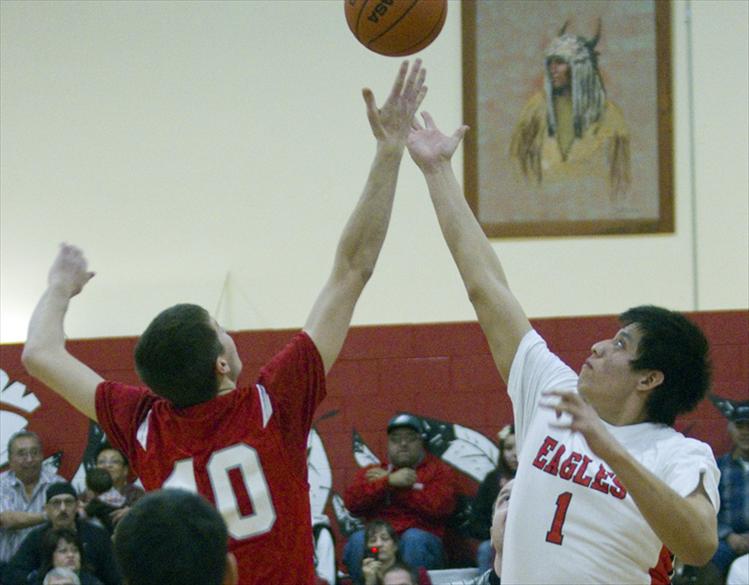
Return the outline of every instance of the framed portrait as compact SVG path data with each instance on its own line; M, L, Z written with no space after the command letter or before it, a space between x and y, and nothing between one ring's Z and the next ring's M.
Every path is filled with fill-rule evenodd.
M673 232L673 155L670 38L670 2L666 0L465 0L462 4L463 40L464 119L471 128L465 139L465 195L487 236L495 238Z

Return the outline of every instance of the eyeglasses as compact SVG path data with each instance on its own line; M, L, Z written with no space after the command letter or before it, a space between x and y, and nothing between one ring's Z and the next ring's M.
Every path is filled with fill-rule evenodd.
M97 461L97 465L101 466L108 465L117 465L124 466L124 463L125 464L123 460L107 459L102 459Z
M395 433L391 433L388 437L389 441L396 444L403 443L409 444L420 440L422 438L416 433L407 433L401 434Z
M25 458L33 459L42 458L42 451L36 448L32 448L30 449L20 449L14 452L11 456L12 458L20 460L27 459Z
M72 497L62 498L58 498L54 497L48 501L47 504L49 506L56 509L60 509L66 507L75 507L77 504L77 500Z

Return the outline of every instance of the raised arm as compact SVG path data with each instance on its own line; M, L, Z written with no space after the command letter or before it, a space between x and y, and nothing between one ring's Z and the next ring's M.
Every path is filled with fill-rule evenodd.
M436 212L441 230L462 278L469 297L488 342L496 365L504 380L508 380L510 367L520 341L531 326L521 306L511 292L501 264L466 201L451 165L451 158L468 128L464 125L451 136L445 136L436 126L430 115L423 112L425 127L415 121L408 140L409 153L424 174L432 202Z
M66 350L63 322L71 298L80 292L95 273L87 271L87 262L78 248L63 243L49 271L47 288L38 303L32 315L22 356L23 363L28 372L60 395L86 416L95 421L95 391L102 378L94 371L74 357Z
M425 72L417 59L409 72L408 61L402 64L390 94L382 108L378 109L371 90L363 89L369 122L377 142L376 153L362 194L345 227L338 245L331 274L318 297L303 328L313 340L322 357L327 372L332 366L345 340L356 302L373 271L385 237L391 213L398 173L410 126L416 112L426 93Z

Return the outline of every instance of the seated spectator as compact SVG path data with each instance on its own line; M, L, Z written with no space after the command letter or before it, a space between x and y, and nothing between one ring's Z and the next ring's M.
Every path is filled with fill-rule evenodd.
M89 567L91 572L105 585L120 585L121 581L114 556L110 536L106 530L88 521L77 518L78 501L76 491L69 482L58 482L47 487L47 499L45 510L49 520L43 525L33 529L26 537L6 568L3 578L3 585L26 585L29 574L41 569L40 562L43 537L50 528L72 530L77 534L82 544L83 557L82 562Z
M43 465L43 450L41 441L37 434L26 430L11 435L7 446L9 469L0 474L0 575L4 565L12 558L29 532L35 527L45 522L44 508L47 486L64 480L51 468Z
M81 585L102 585L100 580L82 568L82 557L81 553L82 547L78 534L71 530L64 528L55 529L51 528L44 533L40 547L40 569L31 572L27 579L28 585L44 585L51 570L62 568L72 571Z
M363 585L383 585L385 572L397 564L410 570L410 566L403 562L400 553L398 536L391 525L384 521L376 520L367 524L364 530L365 537L364 542L365 548L362 552L363 556L361 571ZM416 585L432 585L425 568L421 567L418 572Z
M360 469L345 493L344 500L349 512L366 520L381 519L391 523L399 537L403 559L410 566L436 570L444 565L444 551L442 541L446 522L454 510L456 498L456 478L451 468L424 449L422 421L410 415L402 414L392 418L388 425L388 464L372 465ZM360 582L364 546L364 532L360 530L351 535L344 549L344 561L354 581Z
M127 585L236 585L238 581L236 558L228 550L228 530L219 512L199 495L180 489L162 489L148 494L138 501L116 527L114 538L115 551Z
M382 585L418 585L418 576L414 575L414 571L404 563L396 561L396 562L382 572Z
M77 574L73 571L67 568L54 568L47 572L44 578L43 585L81 585L81 582Z
M499 458L497 468L487 474L479 487L474 503L471 524L471 535L482 540L477 550L477 565L481 573L484 573L492 567L494 555L494 551L490 538L490 528L496 499L501 487L515 477L518 466L514 424L503 426L497 435L499 442Z
M114 525L127 513L131 506L145 494L145 491L134 483L128 481L130 472L129 463L122 452L105 442L99 449L96 456L96 466L106 470L110 475L112 479L114 489L118 491L124 498L124 503L116 506L119 509L112 513L112 521Z
M749 553L749 401L734 401L711 395L711 399L728 421L727 429L733 444L731 451L719 458L717 462L720 472L719 490L721 503L718 515L718 548L710 563L723 579L731 564L737 557ZM702 568L703 580L708 581Z
M86 474L86 492L81 498L85 503L84 510L86 517L101 524L111 534L114 529L112 514L123 506L125 502L125 497L113 487L112 478L106 470L97 467L89 470Z

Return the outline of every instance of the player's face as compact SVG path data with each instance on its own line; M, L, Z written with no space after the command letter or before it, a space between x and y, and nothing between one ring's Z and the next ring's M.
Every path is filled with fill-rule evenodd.
M635 389L643 374L633 369L630 362L638 356L638 345L641 338L641 333L636 324L631 324L618 331L614 338L600 341L592 345L592 354L584 363L579 373L578 388L585 399L601 414L603 409L608 412L618 412L622 403Z
M20 481L25 484L35 484L38 480L40 475L43 457L42 448L38 440L33 437L17 437L12 443L9 458L9 467Z
M229 364L230 370L229 378L236 383L242 369L242 364L237 351L236 345L232 337L214 320L212 320L213 326L217 333L217 336L223 348L223 353L221 357L225 358Z
M413 580L412 582L411 576L408 572L402 569L397 569L389 572L384 576L383 581L383 585L413 585Z
M414 467L423 459L424 451L422 440L418 432L410 427L399 427L392 430L388 435L388 456L390 463L397 467Z
M104 469L111 475L113 484L116 488L127 482L128 467L125 463L125 459L119 451L112 449L107 449L100 452L97 458L96 463L97 467Z
M514 480L510 480L501 489L495 502L494 510L490 532L491 542L495 550L501 551L504 536L506 520L509 507L509 503Z
M76 498L69 494L62 494L53 497L46 503L45 510L51 523L54 528L74 528L78 502Z
M366 542L366 547L378 547L378 559L388 565L390 562L395 560L398 547L386 529L382 528L374 532Z
M61 538L58 542L55 550L53 554L53 567L58 568L62 567L69 568L77 572L80 570L81 564L81 559L80 552L75 543L71 543Z

